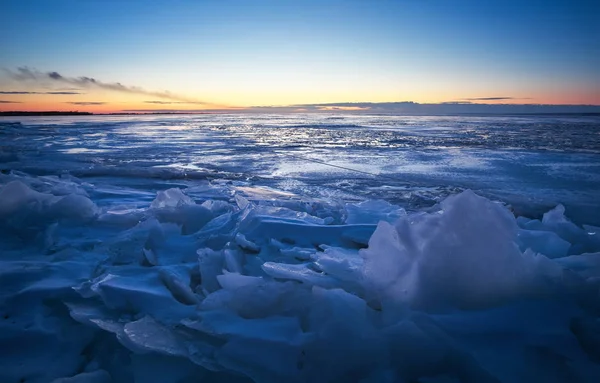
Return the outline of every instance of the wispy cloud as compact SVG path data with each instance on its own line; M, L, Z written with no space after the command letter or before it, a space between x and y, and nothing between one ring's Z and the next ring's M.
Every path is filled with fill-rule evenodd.
M71 95L82 94L84 93L69 91L49 91L51 92L46 92L43 94L58 95Z
M108 104L105 102L67 102L67 104L83 106L101 105Z
M195 104L195 103L176 101L144 101L144 103L153 104L165 105L176 104Z
M71 91L50 91L46 92L28 91L0 91L0 94L11 95L27 95L38 94L59 95L74 95L81 94L83 93Z
M21 81L24 80L36 80L37 78L35 71L30 70L28 67L18 67L16 71L16 72L6 69L4 69L13 79Z
M2 100L1 100L0 99L0 104L18 104L23 102L14 101Z
M119 82L113 83L104 82L94 78L85 76L75 77L64 76L56 71L44 72L26 67L18 67L16 71L5 69L10 77L18 81L37 81L48 80L74 86L88 88L97 88L109 90L117 92L142 95L156 97L173 101L201 105L212 105L203 101L166 91L149 91L139 87L123 85Z
M218 113L230 113L233 109L196 109L192 110L186 109L124 109L120 112L129 113L165 113L188 114L195 114ZM245 109L241 111L252 111Z
M526 98L506 97L480 97L476 98L464 98L460 100L467 101L490 101L509 100L524 100L529 99L531 98Z

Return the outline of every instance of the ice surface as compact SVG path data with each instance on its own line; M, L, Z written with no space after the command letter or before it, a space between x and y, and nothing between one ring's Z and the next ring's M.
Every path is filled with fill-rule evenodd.
M124 211L142 220L130 229L119 221L107 221L90 200L78 193L59 197L34 191L24 183L14 182L1 189L11 203L2 206L6 217L25 207L50 218L71 216L69 209L52 213L52 206L67 197L84 207L93 205L93 216L80 209L78 219L97 220L98 243L82 252L74 249L61 257L84 257L78 262L63 259L60 263L36 258L37 268L9 257L2 268L4 300L22 297L51 297L68 305L68 314L46 317L45 331L68 328L75 321L91 334L71 340L71 349L108 348L130 356L120 361L108 361L95 354L87 372L79 373L69 363L51 371L56 381L103 381L117 375L124 381L177 369L172 378L219 373L224 382L245 378L260 382L298 381L323 382L352 379L359 381L445 381L482 382L515 381L544 375L548 365L555 365L553 375L588 381L600 370L592 363L600 354L596 337L600 270L597 253L568 255L578 248L595 247L593 226L578 227L567 219L561 206L545 215L543 220L516 219L506 207L468 191L447 198L428 212L409 213L381 201L351 205L322 205L347 210L347 224L337 225L307 216L306 212L252 202L239 205L239 198L229 202L208 200L199 205L175 187L158 196L147 210ZM499 361L491 356L493 352L523 353L526 363L517 357ZM496 349L487 340L510 332L513 343L499 342ZM56 235L65 235L72 220L56 220ZM182 228L195 220L202 222L192 237ZM577 365L556 364L557 357L578 360ZM38 298L20 304L36 312ZM7 378L19 375L21 370L7 369ZM545 320L554 310L562 310L552 321ZM153 361L160 369L142 366ZM302 211L305 205L286 204ZM556 302L545 306L534 302Z
M340 117L348 126L320 116L288 119L256 116L250 123L235 116L215 116L173 117L168 122L186 127L165 138L164 117L149 117L143 124L127 118L50 126L34 124L21 131L42 141L17 139L14 126L2 131L0 192L0 382L290 382L597 382L600 375L600 241L597 216L597 154L578 152L589 140L567 153L533 150L535 124L563 127L553 132L568 135L589 122L570 118L549 121L477 118L411 119L388 116ZM325 164L303 172L299 158L285 155L296 151L321 162L360 163L362 169L376 170L382 177L328 170ZM74 137L93 150L71 152L66 140ZM475 150L459 146L465 143L489 146ZM525 134L519 142L505 132ZM504 140L519 148L506 151Z

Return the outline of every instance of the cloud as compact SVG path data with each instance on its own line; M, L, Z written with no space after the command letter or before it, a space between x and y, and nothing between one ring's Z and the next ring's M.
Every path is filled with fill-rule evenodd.
M73 95L82 94L84 93L69 91L52 91L48 92L43 92L43 94L58 95Z
M16 95L27 94L38 94L38 92L19 91L18 91L0 91L0 94Z
M67 104L77 105L84 106L101 105L108 104L105 102L67 102Z
M213 109L209 110L203 109L189 110L183 109L125 109L120 112L131 113L172 113L185 114L210 113L221 112L226 113L230 111L229 109Z
M18 104L23 102L14 101L2 100L1 100L0 99L0 104Z
M50 91L46 92L26 91L0 91L0 94L11 95L24 95L39 94L60 95L73 95L82 94L82 93L70 91Z
M75 77L70 77L64 76L55 71L47 72L42 72L38 70L30 68L26 67L18 67L16 71L5 69L9 76L18 81L28 81L33 80L35 81L50 80L68 85L87 88L99 88L124 93L143 95L161 98L178 102L202 105L212 105L206 102L165 91L161 92L153 91L149 91L139 87L124 85L118 82L114 83L109 83L98 80L94 78L85 76Z
M17 80L33 80L37 79L36 73L25 66L26 67L18 67L16 72L13 72L9 70L5 69L6 73L7 71L11 77Z
M506 97L481 97L477 98L464 98L460 100L471 101L488 101L507 100L519 100L530 99L528 98L524 98Z
M55 72L48 72L47 75L52 79L56 80L60 80L64 79L59 73Z
M172 104L195 104L193 103L188 102L172 101L144 101L144 103L155 104L165 105Z
M355 111L368 110L369 108L370 107L352 106L318 106L317 108L318 110L327 111Z

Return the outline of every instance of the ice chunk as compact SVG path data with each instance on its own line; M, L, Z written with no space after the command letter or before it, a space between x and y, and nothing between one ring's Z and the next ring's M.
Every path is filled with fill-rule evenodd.
M301 260L305 261L310 259L311 257L316 251L314 248L310 248L300 247L295 246L290 248L284 248L283 244L279 250L282 255L291 259ZM277 243L276 241L272 241L272 243Z
M150 265L154 266L158 265L158 260L155 252L151 249L149 249L143 248L142 251L144 258Z
M244 249L250 252L257 253L260 251L260 247L254 243L246 239L244 235L240 233L238 233L235 238L236 243L243 249Z
M364 261L356 250L348 250L332 247L327 247L324 252L316 252L312 257L316 266L325 273L335 278L340 282L339 286L351 291L361 291L360 281L361 277L361 269Z
M199 269L201 276L202 286L206 291L211 292L218 290L220 287L219 283L217 279L217 275L221 274L224 266L224 258L220 251L216 251L206 248L197 250Z
M135 313L148 314L164 321L175 321L179 318L184 317L194 312L194 306L186 306L175 299L173 294L165 285L156 272L146 272L140 270L136 272L131 272L126 276L108 274L97 279L90 285L84 284L79 291L82 296L99 296L108 308L128 313ZM184 301L193 298L187 293L176 290L176 294ZM183 286L179 287L183 290Z
M226 269L231 272L242 273L243 269L243 263L244 255L239 252L233 249L224 249L223 253Z
M244 197L239 194L236 194L235 196L235 200L238 207L243 210L244 209L246 209L250 204L250 202Z
M600 278L600 253L585 253L587 254L575 255L553 260L564 268L574 271L584 278Z
M393 226L386 222L381 222L369 242L369 249L361 250L364 258L363 275L367 286L381 301L406 302L417 307L430 308L449 306L467 308L495 305L507 299L526 296L542 288L535 279L536 260L532 254L520 252L515 242L518 228L510 212L502 206L492 202L468 190L460 194L449 197L441 203L441 210L434 213L403 217Z
M298 211L279 206L259 205L254 208L254 213L259 215L270 216L275 216L281 218L288 218L288 219L301 221L306 223L323 225L332 223L335 220L331 217L321 218L312 215L304 211Z
M21 210L26 208L29 210L40 211L58 199L54 196L37 192L29 188L27 185L20 181L12 181L0 188L0 217L7 217Z
M151 202L151 207L156 209L170 207L170 208L177 207L185 205L191 205L196 204L190 197L186 195L178 188L172 188L162 191L158 191L156 198Z
M97 206L88 198L86 196L74 194L70 194L63 197L54 203L49 211L50 214L54 214L62 219L79 220L88 220L95 217L98 212Z
M327 287L335 287L339 284L335 279L320 272L312 270L309 263L299 264L289 264L270 262L266 262L262 265L262 269L269 275L275 278L296 280L302 282L312 285Z
M216 277L219 283L225 290L234 291L238 289L243 288L256 287L263 283L263 277L249 276L242 275L238 273L225 273Z
M382 220L392 223L396 221L400 217L406 214L405 210L399 207L382 200L370 200L355 204L346 204L347 215L346 224L356 224L360 223L375 224Z
M98 211L97 207L90 199L85 196L76 194L71 194L61 197L57 197L50 194L41 193L33 190L21 181L12 181L5 185L0 191L0 218L8 219L12 218L13 225L20 226L24 226L33 225L37 226L46 222L53 222L61 220L85 221L95 217Z
M198 303L198 298L193 292L190 287L189 274L185 276L187 281L180 275L169 269L164 268L160 270L160 277L163 282L172 294L175 299L181 303L188 305L193 305Z
M60 220L83 221L88 220L95 217L98 211L97 207L90 199L85 196L76 194L71 194L61 197L57 197L50 194L41 193L31 189L27 185L20 181L12 181L5 185L0 190L0 218L11 222L13 226L20 227L24 227L32 225L39 226L49 222L55 222Z
M124 229L132 228L145 218L144 217L145 209L140 209L129 206L113 206L107 210L98 214L98 221L108 226Z
M528 230L518 230L518 239L521 244L521 248L523 251L529 248L550 258L557 258L566 256L571 245L570 243L562 239L555 232Z
M274 217L264 216L248 215L240 224L240 230L245 236L249 240L259 245L266 242L264 238L271 238L283 243L305 247L316 246L323 244L347 246L356 248L364 246L375 229L375 225L364 224L356 225L317 225L307 224L298 220L284 219L279 219Z
M215 216L234 211L234 207L230 204L224 201L216 200L206 200L200 205L211 211Z
M128 340L141 349L156 352L167 355L187 357L187 350L183 341L171 330L160 324L149 316L145 316L139 320L128 323L124 326L124 333Z
M310 289L305 285L300 285L296 282L288 281L284 282L256 279L236 281L246 285L237 289L235 284L231 286L232 290L219 290L207 296L201 305L201 309L206 311L217 310L232 310L244 318L263 318L269 316L298 316L305 311L311 302Z
M91 303L88 302L82 303L76 303L70 302L66 304L69 309L70 315L75 321L85 324L92 325L98 325L93 321L101 319L112 320L116 320L116 318L113 318L110 311L103 306L99 305L95 302Z
M600 251L600 237L592 231L589 232L579 227L569 220L565 215L565 210L564 206L559 204L552 210L544 214L542 221L544 229L553 231L565 240L573 244L570 254L578 254L586 252L593 252Z
M157 209L154 213L160 222L167 222L181 225L181 231L183 235L188 235L196 232L204 227L207 223L213 219L214 215L209 209L201 205L189 204L185 204L180 206Z
M109 240L107 244L109 254L113 263L118 264L141 263L144 258L152 264L158 264L159 262L157 255L154 251L155 247L164 240L163 226L155 219L149 219L141 222L133 228L119 233L116 237ZM146 254L143 250L153 250L153 254Z

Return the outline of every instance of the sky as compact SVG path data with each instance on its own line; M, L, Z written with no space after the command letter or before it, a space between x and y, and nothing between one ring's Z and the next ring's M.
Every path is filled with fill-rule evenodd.
M210 1L172 0L168 1L98 0L2 0L0 11L0 110L75 110L95 112L170 110L242 110L289 106L294 110L315 109L360 109L406 101L422 104L573 104L600 105L600 2L575 0L517 1L446 0L300 1Z

